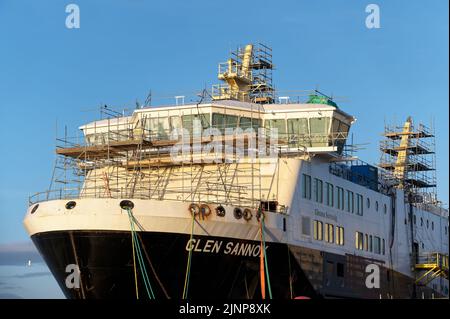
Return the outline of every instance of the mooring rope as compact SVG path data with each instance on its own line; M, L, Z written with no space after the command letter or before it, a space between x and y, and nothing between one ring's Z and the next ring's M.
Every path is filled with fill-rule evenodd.
M293 295L292 278L291 261L290 251L289 246L289 244L285 245L287 246L288 260L289 278L290 295L291 299L293 299Z
M265 225L264 224L264 214L261 214L260 223L261 237L262 245L263 249L261 253L263 254L264 258L264 266L266 266L262 269L264 270L266 276L269 298L272 299L272 294L270 280L269 271L266 253L265 237L264 232Z
M138 262L142 278L143 278L145 288L149 299L155 299L155 297L148 275L144 260L142 255L142 251L140 245L137 233L134 226L135 219L130 208L126 208L130 222L132 240L133 250L133 264L135 276L136 296L138 300L139 298L138 289L138 285L136 265L136 260L135 256L137 255Z
M187 299L189 286L190 272L191 266L192 252L192 248L191 246L188 254L188 259L186 269L184 286L182 299ZM195 217L195 213L196 212L192 211L192 220L191 227L190 242L189 240L190 245L192 245L193 234L194 228Z

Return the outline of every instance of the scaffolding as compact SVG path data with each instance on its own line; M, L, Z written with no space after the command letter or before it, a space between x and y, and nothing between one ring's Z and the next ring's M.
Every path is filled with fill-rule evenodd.
M421 123L415 126L410 116L403 126L385 125L384 138L380 143L381 159L379 166L389 172L388 177L394 186L405 189L407 194L413 194L410 198L415 204L422 205L432 204L437 206L436 182L435 135L432 128L428 127Z
M272 61L272 49L261 43L255 45L250 44L231 52L231 58L226 62L219 64L218 73L218 78L226 83L222 84L213 85L212 90L212 96L213 100L231 99L262 104L272 103L275 98L275 92L272 81L272 71L274 68Z
M83 127L84 139L68 137L66 129L63 138L57 138L56 159L52 181L49 190L30 196L30 204L45 200L79 198L129 198L161 200L170 200L186 202L205 202L213 204L230 205L256 209L264 202L275 202L272 189L277 175L278 158L266 157L270 151L270 136L259 136L255 133L257 143L250 145L248 140L252 136L224 135L215 138L215 142L222 145L222 153L205 153L202 146L213 141L211 136L191 137L185 139L183 135L172 138L170 134L164 130L156 132L148 129L146 123L151 119L148 114L141 117L111 114L106 118ZM171 148L176 145L181 149L186 147L190 150L179 160L175 162L171 154ZM153 110L151 114L152 118L159 118L162 111ZM259 156L255 159L249 158L248 153L253 150ZM199 111L193 107L190 112L194 115ZM299 155L304 155L303 150L299 150ZM232 150L226 148L231 146Z
M415 269L418 271L423 272L416 280L416 284L420 286L425 286L435 279L439 277L444 278L448 280L448 276L449 264L448 255L440 253L434 252L433 253L425 254L417 257L417 262L415 265Z

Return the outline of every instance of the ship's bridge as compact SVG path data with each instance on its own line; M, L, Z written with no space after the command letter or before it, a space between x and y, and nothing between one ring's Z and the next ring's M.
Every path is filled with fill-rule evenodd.
M355 120L355 118L339 109L334 103L322 103L313 96L307 103L297 104L269 104L265 105L264 124L266 128L276 128L279 136L281 140L285 139L290 150L304 146L309 153L333 153L342 154L349 132L350 127Z
M261 104L231 100L212 101L201 104L177 105L146 108L136 110L131 117L108 121L100 121L81 127L86 137L86 144L91 145L107 144L109 139L132 139L143 138L147 141L170 145L179 140L179 136L173 132L184 132L191 135L195 134L195 120L199 124L204 136L210 134L212 129L224 138L228 135L252 132L257 136L264 134L273 139L282 152L295 152L299 150L303 152L323 154L342 154L343 148L346 142L351 124L355 121L354 117L344 112L335 104L331 101L325 102L313 94L306 103L293 103Z

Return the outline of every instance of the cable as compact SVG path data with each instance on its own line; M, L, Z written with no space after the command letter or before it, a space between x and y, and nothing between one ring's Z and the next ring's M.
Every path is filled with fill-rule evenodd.
M186 269L184 286L182 299L187 299L188 293L190 274L191 263L192 253L193 247L190 248L188 255L188 259ZM193 234L195 217L195 212L191 210L192 216L191 231L189 244L190 243L192 245Z
M131 233L132 237L133 253L133 264L135 276L136 296L139 300L138 289L137 273L136 266L136 254L138 260L139 266L144 283L145 288L149 299L156 299L152 288L150 282L143 258L142 253L140 246L139 241L134 225L135 219L130 208L126 208L130 222Z

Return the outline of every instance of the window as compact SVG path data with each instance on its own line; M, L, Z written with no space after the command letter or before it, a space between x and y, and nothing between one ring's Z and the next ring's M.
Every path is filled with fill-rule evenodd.
M344 228L342 227L336 226L336 239L335 241L337 245L339 245L343 246L344 244Z
M337 187L337 208L343 210L344 210L344 192L343 188L339 187Z
M377 200L375 203L375 208L378 213L379 208L379 204Z
M303 198L307 199L311 199L311 176L307 175L308 174L303 174Z
M365 234L364 243L364 250L368 251L369 249L369 245L368 247L369 242L368 238L368 234Z
M347 211L351 213L354 213L354 193L348 190L347 191Z
M434 224L433 220L431 224L432 230L434 230Z
M368 209L370 209L370 204L371 206L370 199L371 198L367 198L366 202L368 202L366 204Z
M445 227L445 235L447 235L448 230L446 225Z
M415 226L416 224L416 215L413 215L413 222Z
M328 134L329 128L330 118L326 117L321 117L323 118L311 118L310 121L311 145L311 146L315 147L319 147L328 146Z
M337 277L344 277L344 265L343 263L339 263L338 261L337 266Z
M325 237L325 241L330 243L334 243L334 225L326 223Z
M315 178L315 201L319 203L323 203L323 181L319 179Z
M372 252L373 252L373 238L371 234L369 237L369 251Z
M253 128L254 131L257 132L259 127L261 127L261 119L245 117L240 117L239 122L239 127L243 130L245 130L249 128Z
M375 236L374 245L374 252L378 254L382 253L381 252L381 241L380 237Z
M355 247L356 249L363 250L364 240L364 234L360 232L355 232Z
M314 220L314 224L313 222L314 228L314 239L317 240L323 240L323 223L320 221Z
M271 120L266 120L265 122L265 126L268 130L272 129L277 132L279 138L285 138L286 132L286 121L283 119L275 119Z
M385 255L385 239L382 239L382 254Z
M327 205L333 207L334 205L334 186L330 183L326 183L327 193Z
M327 260L326 265L326 272L327 276L326 277L326 281L325 285L328 286L330 285L330 278L334 276L334 262L332 261Z
M302 228L301 226L302 231L302 235L309 236L310 236L310 218L305 216L302 216Z
M170 124L171 130L177 129L181 129L182 127L182 122L180 116L171 116L170 119Z
M168 138L170 134L170 129L169 118L167 117L157 117L153 118L148 118L147 121L147 130L149 131L150 135L151 138L160 139L168 139Z
M423 226L424 222L423 224L423 219L421 216L420 221L421 221L420 226Z
M201 124L201 128L206 129L209 125L209 114L200 114L196 115L183 115L182 118L182 124L184 129L188 130L191 135L193 132L194 125L194 121L200 121Z
M310 144L309 133L308 122L306 118L301 118L299 119L288 119L287 122L288 131L290 144L306 146L311 146Z
M384 214L387 214L387 206L388 205L384 204Z
M427 230L429 227L429 221L427 218L426 223Z
M330 118L326 117L322 117L320 118L311 118L310 120L311 134L318 134L327 135L328 133Z
M363 196L361 194L357 194L357 215L361 215L362 217L363 213Z
M226 128L231 128L233 129L237 127L238 120L238 116L233 115L229 115L218 113L213 113L212 116L212 126L215 128L219 129L222 133L223 134L224 133Z

